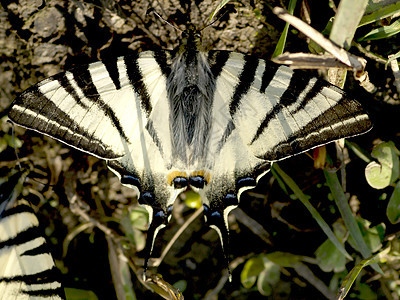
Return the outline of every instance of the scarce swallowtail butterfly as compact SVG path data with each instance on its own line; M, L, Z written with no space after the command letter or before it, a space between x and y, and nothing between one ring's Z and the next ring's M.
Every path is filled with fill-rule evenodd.
M284 159L318 146L342 138L364 133L372 127L368 116L359 103L346 95L342 90L322 80L309 77L306 73L251 56L227 51L202 51L200 32L190 25L184 33L179 47L173 51L147 51L75 68L51 77L28 89L13 102L9 116L12 121L26 128L35 130L106 161L107 165L120 179L123 184L136 190L139 196L139 203L149 211L149 224L146 248L145 271L157 232L169 222L174 201L180 193L191 187L201 195L207 224L218 232L224 251L225 257L228 261L228 213L238 205L242 191L254 188L259 180L269 169L272 162Z
M10 177L9 181L0 186L0 279L0 299L13 299L18 300L39 299L57 300L65 299L64 291L61 285L60 277L61 275L55 265L46 243L44 236L44 232L40 229L39 222L33 210L27 201L22 200L15 201L14 195L20 180L24 175L19 172Z

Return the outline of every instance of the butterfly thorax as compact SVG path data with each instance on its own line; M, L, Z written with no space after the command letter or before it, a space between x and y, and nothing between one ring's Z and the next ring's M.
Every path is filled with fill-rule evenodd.
M187 167L204 163L207 158L207 151L209 143L210 130L212 123L212 101L215 89L215 79L212 73L205 53L200 50L200 36L191 26L187 31L185 31L183 40L176 55L173 59L170 74L167 81L167 89L170 107L170 118L171 142L175 159L180 159Z

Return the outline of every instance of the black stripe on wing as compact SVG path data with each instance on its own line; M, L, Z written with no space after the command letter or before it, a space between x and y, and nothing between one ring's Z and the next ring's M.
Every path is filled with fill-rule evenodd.
M32 208L30 206L26 205L18 205L9 209L5 210L1 216L0 221L5 218L12 215L21 213L26 212L34 214L34 212ZM14 173L13 177L15 175ZM15 173L18 174L20 173ZM10 182L9 180L8 182Z
M129 143L129 139L113 109L106 103L102 99L91 77L89 70L91 65L87 65L73 69L69 71L78 87L85 96L85 101L93 104L89 106L80 99L77 91L67 77L65 72L53 76L28 89L23 93L14 101L9 114L10 119L23 126L46 134L79 149L83 150L103 158L109 159L121 157L121 153L114 153L110 146L102 143L102 141L94 137L95 129L90 132L79 124L85 117L85 115L90 115L90 110L92 106L96 106L109 119L111 124L118 132L122 139ZM40 91L41 87L54 81L57 81L62 88L66 91L67 97L71 97L82 110L83 114L79 120L73 119L68 115L68 112L61 110L56 103L61 103L65 99L55 99L55 103ZM119 77L117 65L117 60L110 60L104 65L116 88L120 87Z
M295 70L292 75L291 79L287 88L280 98L279 102L274 106L272 110L267 113L257 130L256 133L249 144L253 144L262 135L269 125L271 119L275 118L278 113L284 108L289 106L297 102L300 95L308 85L311 78L306 76L304 72L299 70ZM305 98L305 100L299 105L302 109L310 99Z
M305 75L304 71L298 70L294 70L287 89L286 90L282 95L280 98L280 105L287 107L291 105L292 104L297 102L300 95L305 89L308 85L310 81L311 78Z
M243 67L242 71L239 77L238 83L236 87L229 106L229 110L232 117L235 115L236 111L240 105L240 102L242 98L248 91L253 83L257 68L259 63L259 59L255 57L251 56L244 56L245 63Z
M296 110L292 111L292 114L296 114L299 110L303 109L309 102L319 94L321 93L324 88L333 88L333 86L326 81L318 78L312 87L307 93L300 103L299 104ZM339 93L342 93L341 89Z
M279 65L278 65L269 61L265 60L264 59L265 67L262 77L262 81L261 85L260 90L261 93L265 93L266 88L268 87L274 77L276 73L279 68Z
M121 89L120 75L119 72L117 64L118 60L118 58L114 57L116 58L110 57L112 58L107 58L107 60L104 60L103 63L107 70L109 75L113 82L115 87L117 90Z
M67 77L65 72L63 72L52 77L53 80L58 80L58 81L60 84L75 101L76 103L84 109L86 110L90 108L82 102L74 88L72 86L68 78Z
M120 135L125 141L130 142L124 131L119 120L116 116L112 108L106 103L102 100L101 96L98 91L94 82L93 81L89 71L90 65L89 66L79 67L69 71L73 74L75 81L87 99L94 103L112 122L113 125L117 130ZM108 68L110 68L110 63L108 63ZM117 65L113 68L117 70ZM118 63L115 59L114 64ZM115 75L112 76L115 77Z
M58 269L54 265L52 268L44 271L33 274L26 275L22 275L10 277L0 277L0 282L11 283L25 283L26 287L18 291L19 294L24 295L28 295L32 297L44 297L42 298L58 297L61 299L65 299L65 294L64 290L61 285L60 278L60 274ZM54 288L48 286L49 284L54 286ZM42 287L41 285L46 285Z
M229 58L230 51L209 51L208 56L208 60L211 70L211 71L214 76L214 78L218 78L224 66Z
M14 101L12 108L9 114L10 119L16 123L21 125L27 128L39 131L75 147L80 143L80 147L89 152L105 158L117 158L120 156L115 154L112 150L107 148L98 146L102 142L96 139L90 134L74 120L70 118L68 114L58 108L54 103L41 93L36 85L27 90ZM13 108L14 106L24 107L23 112ZM28 109L37 114L35 115L24 113ZM38 117L41 116L53 122L48 122ZM63 129L68 127L70 131Z
M145 127L152 139L154 143L158 148L162 156L164 155L163 149L160 138L159 137L156 130L155 131L153 120L151 119L149 119Z
M19 232L17 236L8 239L4 241L0 242L0 249L1 249L5 247L17 246L26 242L30 240L32 240L42 236L42 234L37 226L32 225L32 226L21 232ZM48 252L49 251L45 252L48 253Z
M20 204L5 211L0 221L0 227L4 223L7 227L12 228L15 222L21 223L21 219L24 218L26 229L17 233L17 235L4 240L0 244L0 253L4 262L11 250L18 254L21 259L20 272L17 276L15 271L10 273L14 276L7 275L7 273L0 274L0 283L5 283L5 288L7 296L11 294L18 299L27 295L34 297L39 297L45 299L52 297L52 299L65 299L65 294L61 284L61 275L59 271L51 261L50 265L48 258L40 255L47 254L51 256L41 230L35 225L38 221L32 208L28 204L20 203ZM39 272L27 274L22 272L29 269L28 264L33 264ZM37 246L37 238L41 237L41 243ZM7 259L18 259L18 257L12 256ZM31 242L35 244L30 245Z
M359 103L354 100L348 98L344 95L336 104L305 125L298 131L289 136L287 140L279 143L266 153L263 158L269 161L273 161L283 159L289 156L295 155L321 145L343 138L365 133L372 128L372 123Z
M159 66L161 70L161 71L165 77L167 79L171 71L170 64L172 62L168 62L167 53L169 53L169 52L165 50L161 50L159 51L154 51L153 54L155 59Z
M124 60L126 67L129 80L134 89L139 96L140 97L141 107L145 112L147 118L149 118L152 108L150 98L141 73L140 68L138 63L139 53L137 53L134 55L125 57Z
M259 64L260 60L253 56L243 56L244 60L244 64L232 97L229 104L229 112L232 118L228 123L225 128L224 132L218 144L217 151L219 151L222 147L235 128L235 125L233 121L234 116L239 108L243 95L247 94L253 83L255 78L257 68ZM219 75L223 67L226 63L229 57L229 52L223 51L219 51L216 58L216 65L212 66L213 73ZM221 61L217 60L221 57Z
M18 275L11 277L0 277L0 282L9 282L7 283L16 282L23 282L29 285L32 284L44 284L48 283L59 282L54 280L54 276L58 276L59 275L59 271L54 265L52 268L39 272L32 274L22 275Z

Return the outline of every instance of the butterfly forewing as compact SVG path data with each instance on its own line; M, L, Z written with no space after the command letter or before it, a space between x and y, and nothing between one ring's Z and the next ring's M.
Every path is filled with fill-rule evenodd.
M15 100L9 116L15 122L25 127L41 132L79 149L104 159L114 159L126 155L129 145L138 143L145 127L151 110L145 109L157 104L158 100L165 94L165 77L151 52L143 52L140 59L136 56L122 57L114 61L104 62L98 62L53 76L30 88ZM145 97L146 87L152 94L161 95L153 98ZM136 86L145 86L140 91ZM145 77L147 85L143 82Z
M304 71L293 71L285 66L278 66L264 60L260 60L256 63L237 53L232 53L223 68L217 82L220 87L237 87L234 92L221 88L229 97L221 95L228 103L233 124L241 137L242 146L248 147L253 156L270 161L280 160L318 146L341 138L356 135L368 131L372 126L368 116L359 103L349 97L341 90L320 79L309 77ZM234 82L234 78L239 78L247 68L254 68L253 72L247 71L248 76L242 78L250 83L250 87L242 93L240 99L234 98L240 82Z

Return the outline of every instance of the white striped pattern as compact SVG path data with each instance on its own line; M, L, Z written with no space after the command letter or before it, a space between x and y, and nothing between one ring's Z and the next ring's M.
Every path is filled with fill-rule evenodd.
M50 253L40 250L46 243L45 239L41 236L37 236L37 232L39 223L31 208L25 201L20 201L17 206L4 213L4 217L0 219L0 299L30 300L35 299L39 300L50 299L64 299L61 283L53 277L55 265Z
M53 137L71 146L106 160L109 167L128 186L135 188L140 196L139 203L145 205L151 215L147 249L150 254L157 231L164 226L169 218L172 206L179 193L190 186L200 193L212 226L218 228L221 237L227 237L227 213L237 205L243 191L255 186L261 175L266 173L271 162L286 158L338 139L363 133L371 129L371 123L359 103L351 99L342 91L316 78L310 78L303 73L250 56L223 51L201 52L198 48L197 31L190 26L178 52L162 51L148 51L128 57L123 57L103 63L99 62L57 75L27 90L14 102L9 115L14 122ZM225 219L221 224L214 216Z

